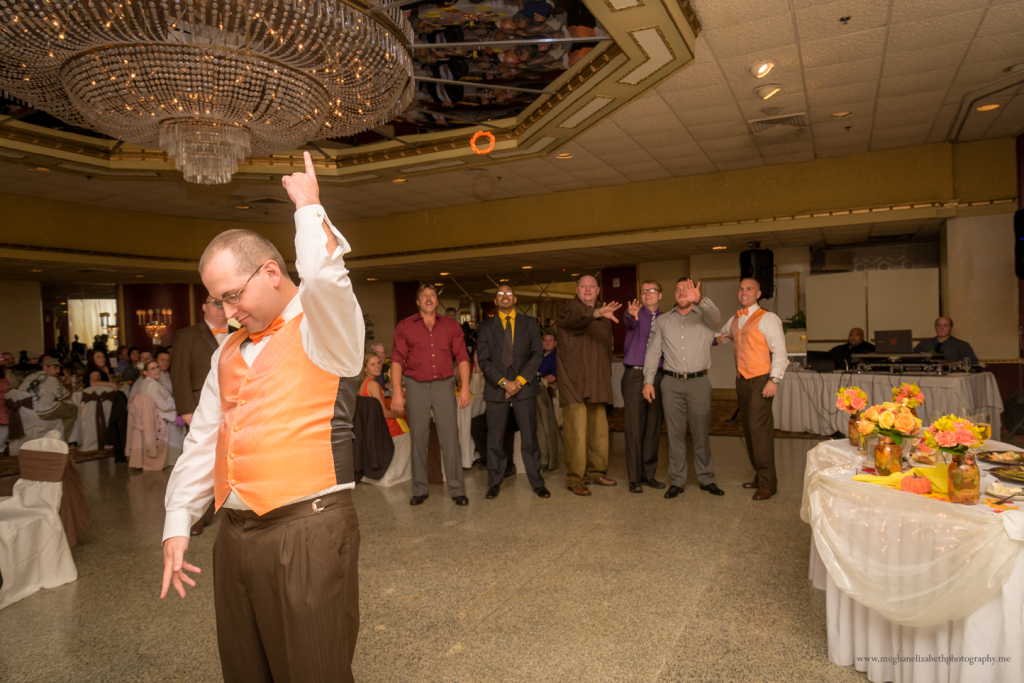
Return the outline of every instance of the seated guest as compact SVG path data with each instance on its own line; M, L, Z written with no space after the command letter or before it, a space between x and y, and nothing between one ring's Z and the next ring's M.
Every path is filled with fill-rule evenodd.
M169 373L171 361L171 356L168 350L164 348L158 348L155 353L155 359L160 367L161 373L159 380L164 387L173 395L173 390L171 378Z
M118 386L115 382L111 381L106 354L102 351L91 351L88 359L83 382L85 388L96 386L105 386L117 390Z
M847 343L838 345L830 350L829 352L837 369L843 369L848 367L852 359L852 355L857 354L875 353L875 346L864 340L864 331L860 328L853 328L849 333Z
M131 362L129 358L129 348L125 345L119 345L117 351L117 364L111 366L117 374L123 375L124 371L131 366Z
M388 387L388 380L390 373L390 364L385 355L385 348L383 343L377 342L371 346L371 350L378 358L380 362L380 372L376 379L382 390L387 391Z
M174 423L177 417L173 396L163 385L160 381L161 371L157 360L150 358L145 363L140 377L132 386L129 397L129 401L138 394L144 394L149 396L153 399L160 417L167 422Z
M79 413L77 407L70 399L70 392L59 379L61 375L61 363L53 358L47 358L43 365L43 370L32 373L23 379L19 389L29 393L32 397L34 411L43 420L60 419L63 424L63 434L65 441L69 436Z
M942 316L936 319L934 327L936 332L936 337L924 340L917 344L914 348L914 352L941 354L949 361L954 363L967 358L971 365L981 365L978 359L969 343L952 336L953 322L950 317Z
M19 386L24 376L16 367L14 355L10 352L3 352L0 356L2 356L2 364L4 368L5 375L14 388Z
M136 347L131 347L128 351L128 366L120 373L122 381L129 382L133 382L139 377L140 369L140 350Z
M375 398L380 402L384 416L387 420L389 432L393 438L409 431L404 423L403 414L391 411L385 403L383 391L378 382L377 378L382 374L381 361L377 353L365 354L363 367L361 375L360 396Z
M154 354L149 351L142 351L139 356L139 363L135 366L141 371L147 361L154 358Z
M5 426L9 424L9 414L4 399L7 392L14 388L5 376L4 367L0 364L0 427ZM3 440L0 440L0 449L4 446Z

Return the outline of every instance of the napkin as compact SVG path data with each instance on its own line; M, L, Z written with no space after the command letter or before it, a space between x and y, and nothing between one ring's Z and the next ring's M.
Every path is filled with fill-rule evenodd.
M860 481L893 488L901 489L901 483L904 477L914 474L928 478L932 485L932 490L934 494L948 495L948 474L945 469L934 467L916 467L905 473L896 472L886 476L860 474L853 477L854 481Z

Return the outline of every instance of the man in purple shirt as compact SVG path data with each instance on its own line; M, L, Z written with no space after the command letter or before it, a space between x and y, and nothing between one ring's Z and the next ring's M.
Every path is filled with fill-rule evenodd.
M621 386L624 403L624 421L626 458L630 492L642 493L644 484L656 489L664 489L665 485L655 479L663 415L660 389L656 389L656 399L650 403L641 395L644 383L643 369L647 344L653 321L663 313L659 309L662 292L661 284L652 280L646 280L641 284L640 301L635 300L630 303L624 321L627 327L623 361L624 369ZM660 364L655 381L656 386L660 387L663 374Z

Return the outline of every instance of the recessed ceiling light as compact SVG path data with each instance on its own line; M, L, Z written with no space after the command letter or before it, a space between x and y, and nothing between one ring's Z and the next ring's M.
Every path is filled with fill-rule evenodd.
M507 282L510 280L507 278L503 278L498 281L500 282Z
M532 269L532 266L523 266L522 269Z
M65 303L67 302L60 302L59 305L64 306L68 305Z
M770 72L774 66L774 62L764 61L760 61L750 65L748 68L751 74L758 79L762 78Z
M248 210L250 207L247 205L238 205L234 207L234 208L238 210Z
M30 272L36 273L43 272L41 269L31 269Z
M35 172L49 172L50 170L49 168L38 166L34 167L30 167L29 170Z
M438 283L434 283L436 287L437 286L442 286L446 283L440 282L436 282Z
M992 103L994 104L988 104L977 107L977 111L984 112L991 111L996 109L1000 107L1000 104Z
M393 183L394 183L398 184L407 182L407 179L403 178L397 178L393 179Z
M368 277L367 280L368 281L370 282L377 281L377 278L372 277Z
M778 84L769 84L767 85L760 86L754 89L755 93L764 100L766 100L781 90L782 86Z
M555 156L555 158L561 160L566 160L574 158L572 153L561 153Z
M438 274L441 276L447 276L451 273L446 272L442 272Z
M580 274L578 273L573 273L572 272L571 277L579 277Z
M853 113L849 111L843 111L839 112L836 112L830 115L834 118L844 118L849 116Z
M727 248L727 246L715 246L711 249L716 250L726 250Z
M136 278L144 278L145 276L146 275L138 274L140 275L136 275Z

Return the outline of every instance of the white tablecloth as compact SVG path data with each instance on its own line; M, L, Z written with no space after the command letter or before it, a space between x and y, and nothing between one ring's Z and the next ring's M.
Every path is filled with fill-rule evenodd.
M809 577L814 586L827 591L828 656L836 665L853 666L877 683L1003 683L1024 681L1024 552L1024 511L995 513L985 506L961 506L850 479L863 461L845 439L821 443L808 453L801 517L812 525ZM986 474L981 482L983 490L993 480ZM988 447L1006 448L1005 443L989 442ZM951 658L977 658L970 661L947 661Z
M962 408L969 408L973 413L985 412L989 414L994 436L999 438L1003 405L993 373L936 375L823 373L788 370L780 384L773 405L773 411L776 428L785 431L828 435L839 432L846 434L850 415L835 408L837 390L842 386L858 386L867 393L869 405L892 400L891 389L905 382L917 383L925 397L925 404L917 409L918 417L927 425L931 411L956 414Z

